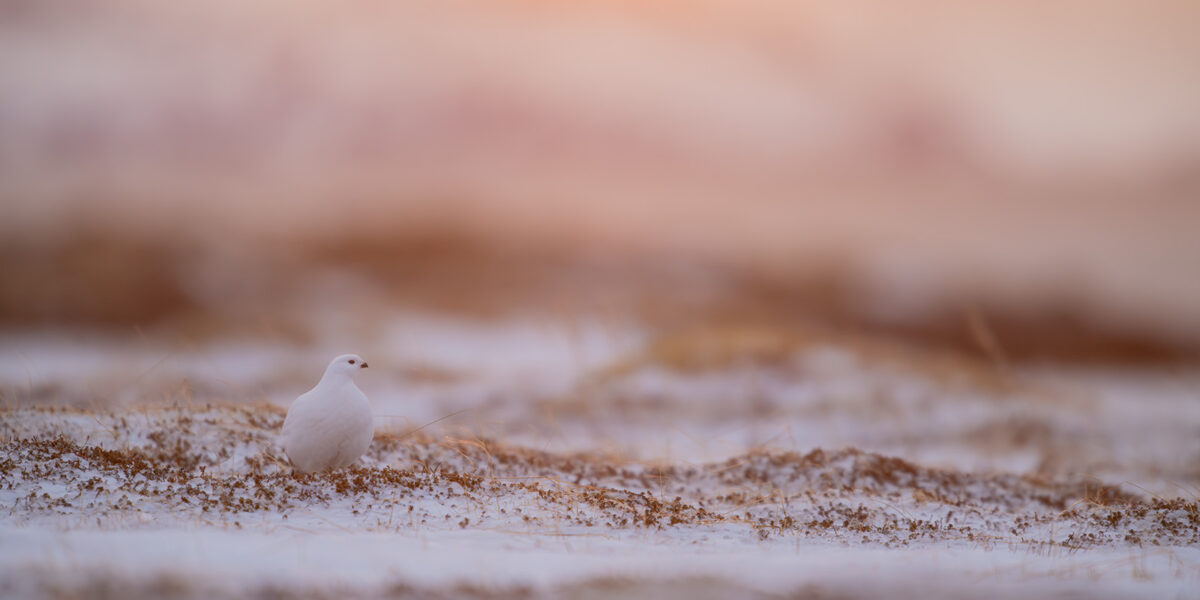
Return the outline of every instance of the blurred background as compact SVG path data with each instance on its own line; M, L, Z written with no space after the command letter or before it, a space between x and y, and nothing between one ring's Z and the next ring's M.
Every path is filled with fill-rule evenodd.
M1138 3L1097 0L985 3L727 0L674 0L318 2L0 0L0 327L8 331L95 329L201 337L271 333L303 343L315 314L376 314L401 307L473 315L595 315L667 329L717 322L795 324L894 337L1000 360L1163 362L1195 359L1200 337L1200 4L1185 0Z

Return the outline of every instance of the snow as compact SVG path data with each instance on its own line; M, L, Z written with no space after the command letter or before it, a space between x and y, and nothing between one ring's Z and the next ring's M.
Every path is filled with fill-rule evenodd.
M187 533L184 545L175 531L39 533L7 528L0 536L0 562L11 568L37 572L52 564L55 572L85 579L100 570L113 577L136 579L149 572L182 574L205 573L208 584L219 586L218 591L231 594L268 582L286 589L365 589L379 592L398 582L421 588L446 589L465 582L492 588L528 587L548 593L557 587L600 578L626 577L637 580L674 580L700 578L733 581L753 592L783 594L817 583L828 590L867 594L895 590L942 596L958 594L1018 597L1023 594L1085 593L1091 597L1153 596L1162 598L1185 597L1200 585L1200 574L1185 569L1200 562L1200 550L1193 548L1099 552L1082 555L1063 554L1032 557L1002 550L926 548L901 552L806 541L759 547L712 548L713 539L681 541L647 538L611 539L597 537L521 536L485 531L454 532L436 536L402 531L385 533L304 532L286 529L263 533L204 531Z
M514 320L491 322L403 312L375 329L356 350L372 365L357 378L378 416L376 441L355 469L317 478L292 479L277 440L285 405L312 384L328 357L346 349L346 339L324 338L303 346L216 342L178 346L153 340L13 335L0 337L0 507L0 593L21 596L69 595L103 587L119 595L175 595L243 597L248 589L286 595L438 595L469 588L483 595L741 597L781 594L912 597L1027 596L1187 597L1200 587L1200 471L1200 373L1187 371L1030 369L1005 386L874 356L837 340L798 347L782 361L740 361L688 370L636 357L652 334L637 327Z

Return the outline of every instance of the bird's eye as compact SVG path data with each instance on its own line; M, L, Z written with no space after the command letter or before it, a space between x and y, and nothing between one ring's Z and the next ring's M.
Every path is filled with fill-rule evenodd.
M354 364L357 362L353 359L350 359L349 362L349 364L353 365Z

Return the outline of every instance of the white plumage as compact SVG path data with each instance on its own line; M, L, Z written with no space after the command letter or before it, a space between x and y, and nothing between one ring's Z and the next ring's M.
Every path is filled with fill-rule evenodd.
M298 397L289 408L282 430L282 446L295 468L302 472L309 473L340 468L354 463L368 448L373 438L374 426L371 408L366 396L354 383L353 376L368 365L358 355L348 354L336 357L329 365L319 383L311 390Z

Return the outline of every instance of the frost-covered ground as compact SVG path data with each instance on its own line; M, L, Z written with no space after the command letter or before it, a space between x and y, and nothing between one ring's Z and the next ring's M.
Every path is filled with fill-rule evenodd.
M1189 370L1085 371L1055 368L1000 370L985 363L849 338L750 328L717 328L664 335L605 321L478 320L402 313L366 326L335 322L303 344L270 339L187 343L132 335L122 339L13 334L0 338L0 507L0 595L47 597L267 596L698 597L1029 597L1194 597L1200 582L1200 374ZM275 441L286 404L313 384L331 355L357 351L373 365L358 378L378 414L377 442L356 468L314 477L294 476Z

